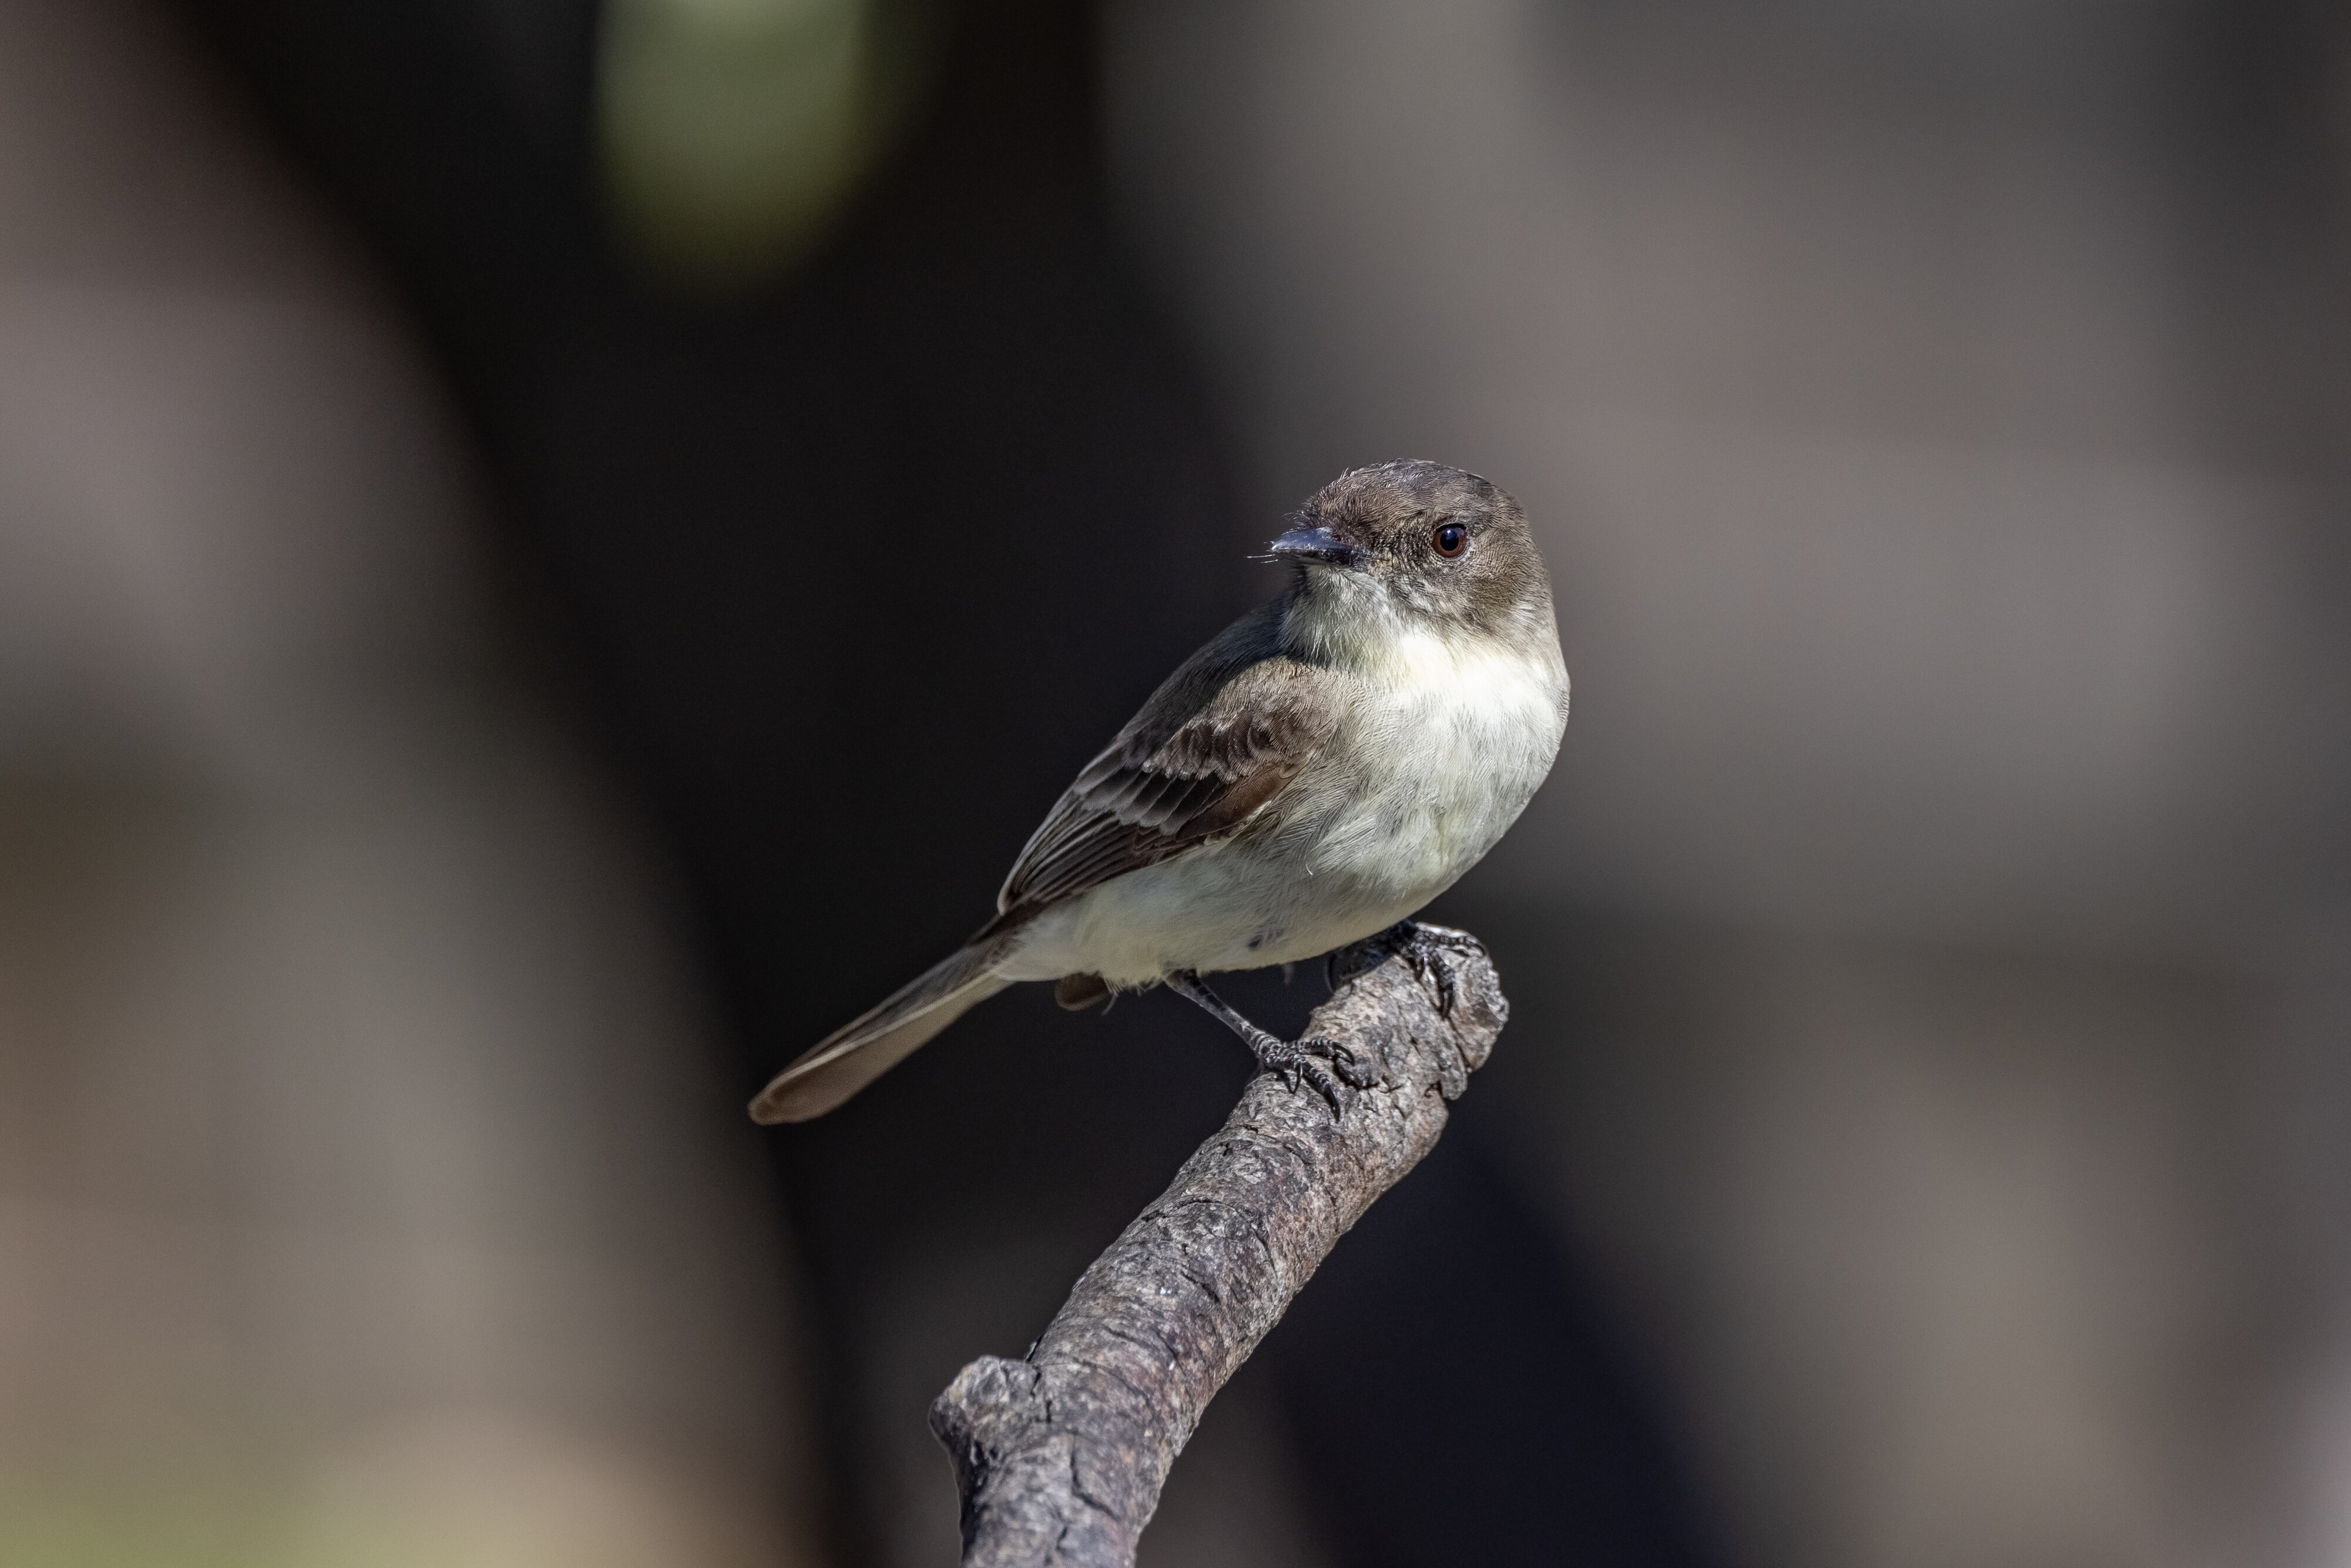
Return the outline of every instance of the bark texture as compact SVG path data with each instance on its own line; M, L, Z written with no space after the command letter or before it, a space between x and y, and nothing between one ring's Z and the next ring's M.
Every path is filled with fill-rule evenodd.
M1290 1090L1269 1073L1253 1080L1230 1118L1085 1274L1026 1359L983 1358L966 1367L931 1407L931 1427L952 1454L961 1491L966 1564L973 1568L1127 1568L1170 1469L1211 1398L1275 1323L1341 1236L1434 1145L1470 1071L1485 1062L1509 1011L1490 961L1463 935L1421 925L1449 950L1386 932L1337 956L1337 991L1313 1016L1307 1033L1344 1044L1379 1067L1379 1082L1345 1094L1340 1117L1311 1089Z

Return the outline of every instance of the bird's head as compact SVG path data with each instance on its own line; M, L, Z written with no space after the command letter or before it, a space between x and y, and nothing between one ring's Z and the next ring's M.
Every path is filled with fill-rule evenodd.
M1428 461L1408 460L1349 471L1324 487L1290 519L1293 526L1270 544L1272 557L1298 567L1300 599L1315 604L1316 620L1389 621L1400 628L1462 626L1500 636L1539 630L1551 636L1552 607L1548 576L1521 510L1515 499L1479 475Z

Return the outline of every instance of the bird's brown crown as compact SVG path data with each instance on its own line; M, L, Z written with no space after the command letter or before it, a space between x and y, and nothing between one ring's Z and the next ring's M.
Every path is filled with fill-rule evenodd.
M1348 471L1311 497L1292 520L1301 528L1324 529L1353 556L1343 566L1319 563L1303 568L1303 590L1311 593L1325 573L1358 575L1377 583L1398 611L1439 621L1461 622L1499 634L1537 618L1548 625L1552 601L1547 573L1518 502L1479 475L1429 461L1406 460Z

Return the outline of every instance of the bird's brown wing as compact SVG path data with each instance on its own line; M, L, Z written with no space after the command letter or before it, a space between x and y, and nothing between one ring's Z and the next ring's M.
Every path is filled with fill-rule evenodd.
M1118 737L1082 771L1026 846L998 895L999 915L984 931L1004 930L1044 907L1238 830L1294 779L1336 727L1338 713L1329 673L1280 655L1246 661L1219 659L1215 643L1168 682Z

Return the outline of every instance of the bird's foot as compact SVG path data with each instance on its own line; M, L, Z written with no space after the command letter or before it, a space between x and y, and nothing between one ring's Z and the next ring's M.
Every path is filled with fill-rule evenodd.
M1289 1043L1260 1030L1249 1042L1262 1069L1275 1073L1293 1093L1302 1084L1314 1090L1329 1103L1335 1116L1342 1113L1339 1084L1361 1090L1378 1082L1378 1071L1343 1043L1310 1036Z
M1335 1116L1343 1114L1339 1088L1342 1083L1355 1089L1368 1088L1379 1081L1378 1064L1362 1060L1353 1050L1339 1042L1313 1036L1287 1042L1241 1016L1210 991L1195 972L1180 971L1165 976L1164 984L1213 1015L1242 1039L1264 1071L1274 1072L1294 1092L1301 1084L1311 1088L1330 1104Z
M1408 962L1422 985L1435 994L1440 1016L1450 1018L1458 990L1455 956L1484 957L1488 953L1483 944L1466 932L1406 919L1383 934L1382 943Z

